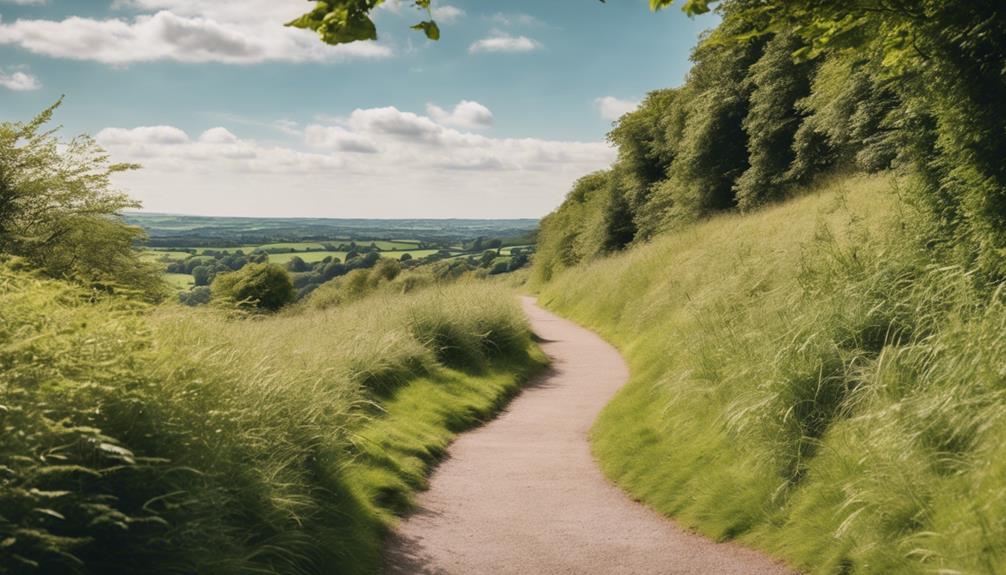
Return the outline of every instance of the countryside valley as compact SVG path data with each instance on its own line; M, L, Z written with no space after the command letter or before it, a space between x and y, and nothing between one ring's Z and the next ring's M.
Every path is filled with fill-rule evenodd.
M0 65L0 575L607 574L1003 574L1006 554L1006 6L992 0L744 0L616 2L289 0L66 2L0 2L0 55L20 63Z

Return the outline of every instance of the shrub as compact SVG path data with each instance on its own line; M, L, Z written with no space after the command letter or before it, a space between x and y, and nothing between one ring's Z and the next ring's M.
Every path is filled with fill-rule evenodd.
M261 263L263 264L249 264L240 270L217 276L212 285L213 298L226 301L245 307L252 307L269 311L275 311L294 301L296 294L291 278L286 270L275 264Z
M116 298L95 298L94 292L0 266L0 573L28 574L319 573L371 573L377 570L380 541L395 511L401 511L455 431L491 413L518 386L518 372L528 366L528 333L510 292L489 286L476 292L463 285L412 295L382 294L337 310L248 318L209 307L149 306ZM468 372L486 369L489 359L519 363L478 378L446 369L436 358L440 350L417 335L413 312L479 347L481 363L457 366ZM419 387L406 407L395 408L396 392L408 394L412 385Z
M137 294L148 300L159 300L167 293L156 266L141 261L133 244L144 236L142 230L124 223L119 215L122 210L140 207L138 203L111 188L111 176L138 166L111 163L107 154L89 137L81 136L64 143L43 127L50 122L59 102L29 122L0 123L0 253L23 257L51 277L65 278L106 291L124 291Z

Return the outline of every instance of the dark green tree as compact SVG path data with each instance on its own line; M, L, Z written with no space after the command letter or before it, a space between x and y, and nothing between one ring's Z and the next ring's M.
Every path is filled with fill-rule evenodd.
M794 159L794 138L802 118L797 103L808 95L813 62L808 60L796 62L792 54L802 47L802 39L790 33L782 33L769 41L761 58L751 66L747 80L751 89L748 113L743 122L747 143L749 166L735 184L738 208L750 209L766 202L783 198L789 182L787 175Z

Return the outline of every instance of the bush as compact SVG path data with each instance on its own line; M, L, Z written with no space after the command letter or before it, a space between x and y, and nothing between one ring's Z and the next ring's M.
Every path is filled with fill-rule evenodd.
M243 307L251 307L269 311L275 311L294 301L296 294L291 278L287 271L278 265L265 263L263 264L249 264L238 271L219 275L213 282L212 289L214 299L227 301Z
M333 311L244 318L212 308L152 307L115 298L95 299L93 292L0 265L0 536L0 573L28 574L319 573L376 573L381 540L396 511L401 512L455 432L490 414L515 389L529 365L529 335L510 292L496 288L459 286L406 296L385 294ZM479 362L451 372L435 358L442 353L419 326L433 323L476 347Z
M144 236L142 230L124 223L119 214L122 210L139 208L140 204L112 188L111 179L114 174L136 168L132 165L111 163L107 154L89 137L81 136L66 142L58 140L54 131L45 131L44 126L51 121L59 102L29 122L0 123L0 253L22 257L51 277L68 279L107 292L128 292L151 301L161 299L167 292L156 267L140 260L133 244Z

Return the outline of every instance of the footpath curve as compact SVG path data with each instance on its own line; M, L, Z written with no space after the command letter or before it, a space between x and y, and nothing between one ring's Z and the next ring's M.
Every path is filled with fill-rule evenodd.
M628 368L618 352L594 333L538 307L532 297L521 300L534 332L546 341L540 346L552 360L552 367L524 390L495 421L460 436L431 479L430 490L420 494L416 511L400 523L385 549L386 574L472 575L491 574L614 574L779 575L792 573L788 568L756 552L734 544L713 542L679 528L667 519L631 499L604 477L590 454L588 432L596 416L628 378Z

